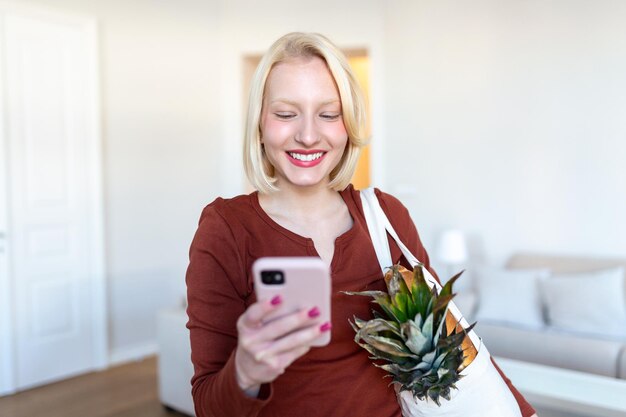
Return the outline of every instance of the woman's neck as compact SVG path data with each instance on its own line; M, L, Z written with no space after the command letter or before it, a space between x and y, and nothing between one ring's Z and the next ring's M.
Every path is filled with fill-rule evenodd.
M326 217L336 209L343 201L339 193L325 186L321 187L280 187L280 191L267 194L259 194L259 202L263 208L270 216L275 217L286 218L296 222L300 221L315 220Z

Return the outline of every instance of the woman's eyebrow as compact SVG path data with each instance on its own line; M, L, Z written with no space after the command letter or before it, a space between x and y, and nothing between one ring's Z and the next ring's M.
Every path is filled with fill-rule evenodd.
M281 98L277 98L270 101L271 104L278 103L282 103L297 106L299 103L295 101L287 99ZM323 106L331 104L340 103L340 99L330 99L319 103Z
M271 104L276 103L282 103L292 105L296 105L298 104L294 101L286 99L280 98L276 98L278 99L272 99L270 102Z

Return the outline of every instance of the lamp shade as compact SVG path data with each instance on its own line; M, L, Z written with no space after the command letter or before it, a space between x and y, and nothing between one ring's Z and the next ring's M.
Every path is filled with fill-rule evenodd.
M462 232L458 230L448 230L443 232L439 240L436 255L439 260L440 261L446 264L459 264L465 262L468 258L468 252L465 238Z

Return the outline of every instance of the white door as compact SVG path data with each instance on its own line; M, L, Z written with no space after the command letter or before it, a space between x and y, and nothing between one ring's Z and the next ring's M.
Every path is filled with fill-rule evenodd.
M13 337L11 288L9 279L8 258L7 233L8 228L7 219L7 210L8 206L7 195L6 155L5 151L6 149L2 140L2 132L0 129L0 395L14 391L13 356L12 341ZM3 119L3 104L0 99L0 127L4 126ZM2 93L0 89L0 97L2 97Z
M6 246L9 250L8 280L13 302L13 347L12 358L15 389L22 389L101 367L106 364L106 345L102 253L100 149L98 128L94 24L88 20L55 14L15 10L4 10L2 22L2 45L4 121L8 205Z

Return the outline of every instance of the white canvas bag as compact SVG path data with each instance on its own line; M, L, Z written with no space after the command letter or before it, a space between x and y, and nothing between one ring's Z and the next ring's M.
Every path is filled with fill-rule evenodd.
M468 334L478 353L474 360L460 373L463 377L456 383L457 389L451 389L451 401L441 399L440 407L430 399L420 400L415 398L410 391L398 392L398 399L404 417L434 417L438 416L455 417L522 417L517 401L491 361L490 354L476 333L472 330ZM421 264L402 242L396 233L380 205L372 187L360 192L363 207L363 211L381 269L384 273L387 268L393 266L387 233L395 240L407 260L413 268ZM450 301L449 310L454 317L466 329L469 325L454 303ZM441 290L441 286L425 267L423 269L424 275L429 286Z

